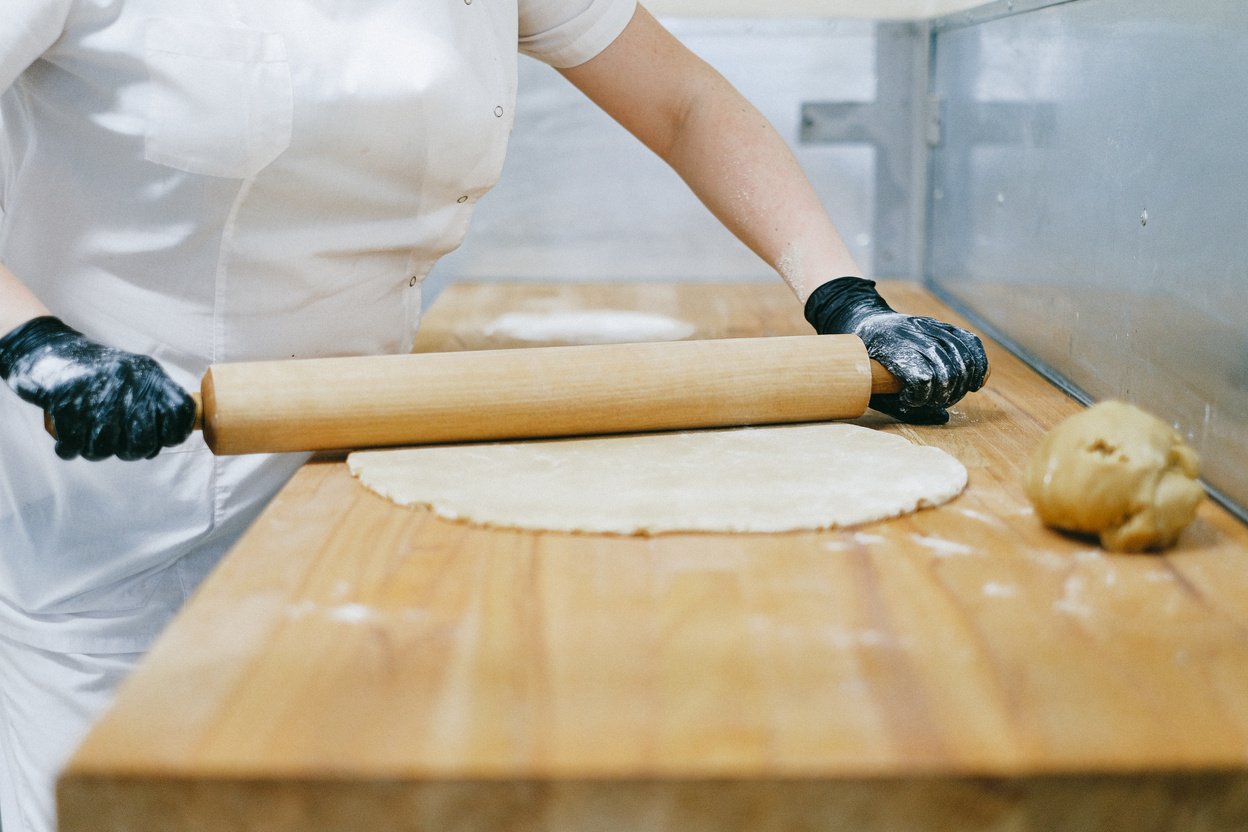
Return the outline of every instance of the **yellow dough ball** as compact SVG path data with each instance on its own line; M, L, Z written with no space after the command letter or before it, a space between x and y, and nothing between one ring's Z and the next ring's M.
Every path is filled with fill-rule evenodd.
M1032 455L1026 474L1025 490L1041 520L1048 525L1071 532L1097 534L1106 550L1129 552L1170 547L1193 518L1205 491L1197 481L1200 459L1172 427L1136 407L1115 401L1101 403L1066 419L1047 434Z

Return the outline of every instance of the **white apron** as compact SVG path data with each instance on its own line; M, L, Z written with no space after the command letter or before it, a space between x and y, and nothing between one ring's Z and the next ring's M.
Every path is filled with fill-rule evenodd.
M209 363L409 351L418 321L421 281L438 258L460 244L475 203L498 178L513 117L517 48L558 66L576 65L601 51L628 24L635 0L277 0L204 3L200 0L7 0L0 36L0 257L61 319L104 343L155 357L183 385L194 390ZM198 436L148 462L64 462L55 456L37 410L0 387L0 633L44 649L96 652L141 651L304 457L296 455L213 458Z

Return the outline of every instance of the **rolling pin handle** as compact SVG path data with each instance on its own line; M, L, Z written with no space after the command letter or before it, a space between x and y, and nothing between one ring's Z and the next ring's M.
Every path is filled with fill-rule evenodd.
M901 382L882 365L877 361L871 358L870 362L871 374L871 395L886 394L895 394L900 392L903 386Z
M193 429L197 430L202 429L203 417L203 405L200 393L190 393L195 406L195 415ZM44 426L47 433L54 439L58 438L51 415L45 411L44 416Z
M194 403L195 411L194 420L192 430L202 430L204 418L204 406L202 396L199 392L192 392L190 394Z

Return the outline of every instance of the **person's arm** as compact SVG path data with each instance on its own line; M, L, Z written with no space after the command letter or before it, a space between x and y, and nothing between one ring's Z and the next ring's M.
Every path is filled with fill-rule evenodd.
M61 321L8 269L0 264L0 377L20 398L43 409L51 417L57 434L56 453L64 459L80 456L97 461L111 456L132 460L154 457L162 448L184 442L194 426L195 405L188 393L176 384L152 358L108 347L90 340Z
M900 395L872 397L871 406L911 422L941 423L948 420L946 408L968 392L981 387L987 374L987 359L979 339L970 332L930 319L899 314L889 307L860 272L814 190L782 138L756 109L716 71L675 40L645 9L640 7L622 34L600 54L582 65L562 70L563 76L668 163L723 224L780 274L806 306L806 317L819 334L852 333L862 338L870 355L903 381Z
M561 71L565 77L672 167L723 224L784 278L802 303L820 285L831 277L861 273L789 148L765 117L715 70L683 46L641 6L630 24L611 46L585 64Z
M24 323L34 318L51 314L47 308L4 264L0 263L0 335L7 333Z

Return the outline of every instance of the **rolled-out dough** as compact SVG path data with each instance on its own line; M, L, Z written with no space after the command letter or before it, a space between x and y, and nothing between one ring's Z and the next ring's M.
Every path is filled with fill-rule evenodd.
M890 517L948 501L964 490L968 476L962 463L940 449L918 445L891 434L842 423L800 425L590 438L443 446L351 453L348 468L365 486L399 504L427 506L443 517L494 527L536 530L633 534L672 532L774 532L842 527Z

